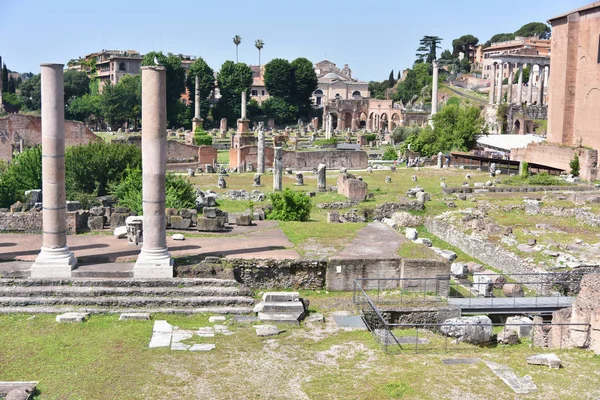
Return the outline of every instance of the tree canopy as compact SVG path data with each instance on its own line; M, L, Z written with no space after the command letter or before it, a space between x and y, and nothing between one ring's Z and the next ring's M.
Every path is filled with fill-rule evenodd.
M517 36L529 37L533 36L537 36L541 39L549 39L551 35L551 27L544 23L538 22L532 22L522 26L521 28L513 33Z
M476 46L479 42L478 38L470 34L466 34L452 41L453 50L452 55L457 58L461 52L468 58L469 51L472 46Z
M442 48L439 45L443 39L437 36L429 36L425 35L420 41L420 45L416 52L417 59L414 63L426 63L430 64L437 59L437 50Z
M216 112L219 118L226 117L230 126L235 124L241 113L241 92L246 91L249 95L249 90L253 82L252 71L245 63L235 63L232 61L225 61L217 75L217 83L220 91L221 97L217 106Z
M146 54L142 61L142 66L150 66L155 65L154 60L156 58L160 64L166 68L166 93L167 115L167 121L169 126L174 127L178 125L178 116L181 106L180 96L185 90L185 72L181 64L181 58L177 55L170 53L165 55L161 52L157 52L153 51Z

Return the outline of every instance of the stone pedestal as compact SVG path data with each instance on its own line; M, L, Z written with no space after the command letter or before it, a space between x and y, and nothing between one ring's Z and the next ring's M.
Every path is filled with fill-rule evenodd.
M203 119L201 118L193 118L192 121L192 132L195 132L197 127L203 128Z
M78 261L68 249L66 237L66 203L65 180L65 163L64 92L63 64L41 64L42 127L42 188L43 220L42 248L31 269L31 278L70 278L72 269Z
M249 132L249 126L250 120L241 118L237 120L237 130L238 134L244 134Z
M166 69L161 66L142 67L142 117L144 122L142 133L143 210L144 222L144 239L141 251L134 268L134 278L173 278L173 263L166 244L165 187L166 159L167 146L166 135Z
M326 185L326 165L324 164L319 164L318 169L317 177L318 181L317 184L317 191L321 192L325 192L327 190Z

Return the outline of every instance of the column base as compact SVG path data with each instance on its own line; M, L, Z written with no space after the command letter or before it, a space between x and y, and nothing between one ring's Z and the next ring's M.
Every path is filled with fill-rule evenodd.
M60 248L52 248L42 247L40 253L36 259L30 270L30 274L31 278L71 278L71 272L77 264L77 260L67 246Z
M203 120L202 118L198 118L194 117L192 120L192 133L195 132L196 128L198 127L202 127L203 125Z
M133 270L134 278L173 278L174 274L174 268L173 270L174 263L167 249L149 250L142 249L139 255Z

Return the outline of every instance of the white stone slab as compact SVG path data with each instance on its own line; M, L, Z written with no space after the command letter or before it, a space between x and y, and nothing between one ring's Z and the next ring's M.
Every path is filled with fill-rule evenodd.
M256 325L252 327L255 328L257 336L272 336L277 335L285 331L279 330L278 326L272 325Z
M150 320L150 314L148 313L122 313L120 316L119 320L121 321L132 320Z
M171 344L171 350L178 351L185 351L190 350L191 346L189 345L184 344L177 342L175 342Z
M169 347L171 343L171 332L154 332L151 339L149 346L149 348Z
M226 321L226 317L224 316L213 316L209 317L209 322L212 323L222 321Z
M168 323L167 321L163 320L158 320L154 322L153 332L173 333L173 326Z
M63 323L83 322L89 317L89 313L68 312L63 314L59 315L56 316L56 322Z
M196 333L196 334L201 337L214 337L215 335L215 330L212 328L214 327L200 327Z
M216 348L216 345L214 344L195 344L188 350L191 351L210 351Z

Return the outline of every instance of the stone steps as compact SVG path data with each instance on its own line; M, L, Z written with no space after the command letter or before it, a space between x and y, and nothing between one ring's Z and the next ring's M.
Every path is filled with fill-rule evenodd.
M62 313L74 311L96 313L147 312L154 313L182 313L247 314L252 312L254 301L251 289L239 286L235 280L219 279L195 279L183 278L161 279L133 279L72 278L68 279L0 279L0 313Z
M213 296L218 297L241 296L251 296L252 292L248 289L244 288L211 286L173 287L127 287L75 286L0 286L0 298L5 297L103 297L110 296L133 297L188 297Z
M102 307L87 307L65 306L31 306L16 306L0 307L0 314L13 314L17 313L30 314L60 314L68 312L85 312L95 314L141 313L143 312L152 313L177 314L227 314L242 315L252 313L252 307L206 307L188 308L182 307L134 308L110 307L112 308Z
M206 278L181 278L159 279L113 279L91 278L73 278L69 279L0 279L0 287L9 286L61 286L84 287L124 287L128 288L143 287L165 287L178 288L198 286L203 286L208 287L212 286L217 287L237 287L238 283L234 280Z
M209 296L175 297L168 297L114 296L92 297L24 297L11 296L13 297L0 297L0 307L24 306L39 305L43 306L48 305L57 306L62 305L112 307L144 307L148 308L163 307L187 307L191 308L200 307L231 306L247 306L251 308L254 304L254 300L250 297L236 296L227 296L223 297Z

